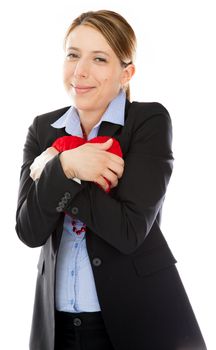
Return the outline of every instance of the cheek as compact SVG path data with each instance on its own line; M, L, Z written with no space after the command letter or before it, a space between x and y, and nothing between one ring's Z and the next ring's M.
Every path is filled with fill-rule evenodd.
M100 81L104 86L105 87L115 87L120 85L120 77L117 71L112 71L108 73L107 72L100 76Z
M118 90L121 86L120 82L115 76L112 76L104 78L103 83L105 89L106 87L106 89L111 91Z
M72 65L68 65L66 62L63 66L63 78L66 83L69 79L70 79L72 74L73 74L73 69Z

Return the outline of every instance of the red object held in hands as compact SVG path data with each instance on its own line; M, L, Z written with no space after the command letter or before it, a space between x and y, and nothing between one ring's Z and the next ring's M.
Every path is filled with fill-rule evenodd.
M52 147L56 148L57 151L61 152L72 149L76 148L86 143L103 143L110 139L110 137L106 136L98 136L90 140L87 140L78 136L74 136L73 135L69 136L64 136L57 139L53 142ZM116 139L112 138L113 142L111 146L107 151L111 153L115 154L121 157L123 156L121 148L119 143ZM110 182L105 178L109 186L109 188L105 191L108 192L110 191ZM99 187L101 187L100 184Z

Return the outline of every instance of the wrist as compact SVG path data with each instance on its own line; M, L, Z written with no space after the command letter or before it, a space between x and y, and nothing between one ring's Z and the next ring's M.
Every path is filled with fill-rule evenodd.
M67 151L64 151L59 153L59 158L61 165L63 171L65 175L68 179L72 179L76 177L75 172L72 168L70 164L70 167L67 166L66 152Z

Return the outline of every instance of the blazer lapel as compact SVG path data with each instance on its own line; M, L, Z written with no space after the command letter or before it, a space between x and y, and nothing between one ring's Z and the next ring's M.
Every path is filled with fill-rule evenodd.
M99 126L98 136L114 136L118 131L118 130L122 128L122 125L116 124L110 123L112 122L103 121L100 126L100 128Z
M99 127L98 136L113 136L117 134L121 131L122 125L111 123L112 122L103 121ZM127 119L128 111L131 104L128 100L126 100L125 109L125 120Z

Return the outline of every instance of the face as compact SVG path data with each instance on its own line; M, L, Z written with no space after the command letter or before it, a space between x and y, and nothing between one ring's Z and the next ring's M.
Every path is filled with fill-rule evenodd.
M67 91L71 97L74 105L79 111L104 111L113 98L117 96L122 86L129 81L131 76L129 66L126 68L122 67L119 59L100 32L88 26L80 25L73 30L68 37L66 44L64 67L64 84Z

